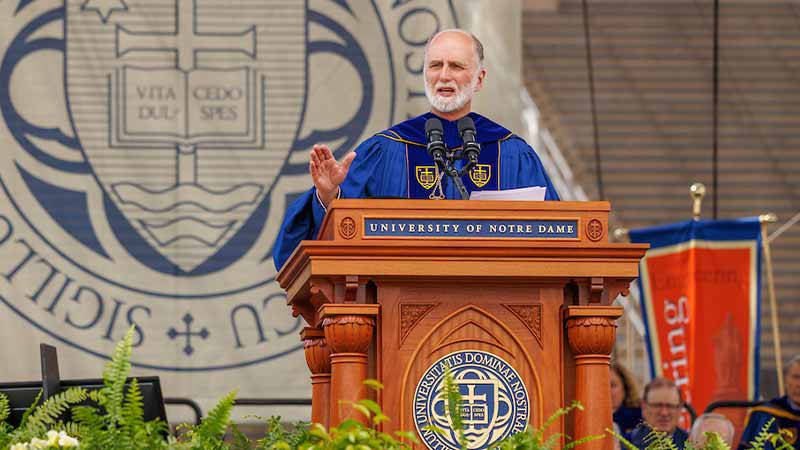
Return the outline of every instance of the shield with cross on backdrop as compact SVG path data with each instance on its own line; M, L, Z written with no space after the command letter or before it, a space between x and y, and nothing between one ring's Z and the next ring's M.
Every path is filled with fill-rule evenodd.
M238 232L271 189L291 148L301 116L306 82L305 2L242 0L233 5L227 0L68 0L66 28L67 54L66 80L71 115L86 158L107 196L138 236L131 242L143 240L176 267L176 273L190 273L219 251Z

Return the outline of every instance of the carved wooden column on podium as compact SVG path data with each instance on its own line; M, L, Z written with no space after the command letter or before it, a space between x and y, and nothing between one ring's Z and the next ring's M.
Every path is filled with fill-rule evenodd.
M325 339L324 329L312 327L306 327L301 333L306 361L311 372L312 394L312 401L311 422L320 423L328 427L330 423L329 418L329 411L331 379L331 351Z
M330 403L330 424L337 424L348 418L366 421L365 417L352 408L352 403L367 397L366 387L363 382L368 378L369 370L367 353L371 344L379 308L378 304L324 304L319 313L327 342L331 350L331 398L337 400Z
M576 385L575 398L583 404L585 409L575 415L574 436L584 436L605 434L605 428L612 429L612 412L610 394L610 382L609 378L610 356L615 340L616 327L615 320L622 316L622 308L613 306L567 306L565 314L568 341L574 356L576 374L575 381ZM613 445L609 439L590 441L584 445L588 450L611 449Z

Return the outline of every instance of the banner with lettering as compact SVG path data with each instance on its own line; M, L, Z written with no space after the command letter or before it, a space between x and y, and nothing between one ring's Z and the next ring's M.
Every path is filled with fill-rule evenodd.
M652 376L661 376L674 380L681 390L685 401L693 406L696 411L701 411L711 402L721 400L752 400L758 391L759 357L760 225L757 217L738 220L692 221L630 231L631 242L648 243L652 246L640 264L641 305L645 322Z
M363 140L393 124L429 110L423 87L422 65L425 43L438 30L462 26L483 38L489 75L477 110L520 133L519 27L507 27L507 19L520 17L520 2L425 0L383 1L351 0L0 0L0 355L0 382L39 379L39 342L57 345L62 378L98 378L116 342L134 325L134 374L161 376L165 396L193 398L206 408L233 388L246 398L310 398L310 382L299 334L304 322L292 316L276 278L270 252L287 204L311 186L307 156L314 143L328 143L339 158ZM272 409L286 418L307 418L306 409ZM181 418L184 409L169 409L170 418ZM236 408L242 415L264 411Z

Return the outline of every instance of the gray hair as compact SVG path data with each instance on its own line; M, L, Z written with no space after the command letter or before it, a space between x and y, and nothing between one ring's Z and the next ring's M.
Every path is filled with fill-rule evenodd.
M794 365L799 364L800 364L800 354L797 355L790 359L784 367L783 373L784 377L788 376L789 372Z
M428 47L433 40L440 35L447 32L457 32L466 35L472 39L475 52L477 59L479 69L483 68L484 58L484 47L480 40L473 33L457 28L448 29L442 30L436 33L427 40L424 50L424 58L426 62L427 60Z
M704 413L695 420L692 426L689 436L690 440L695 441L702 436L704 422L708 420L718 420L725 424L728 436L720 436L725 442L732 443L735 433L734 427L731 421L724 415L717 413Z

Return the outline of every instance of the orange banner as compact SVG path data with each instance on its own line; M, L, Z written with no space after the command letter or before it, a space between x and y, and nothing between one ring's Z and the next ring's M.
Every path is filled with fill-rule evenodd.
M640 283L643 310L646 324L652 375L673 379L680 389L685 401L700 413L711 401L753 399L758 386L759 316L759 223L754 219L737 221L688 222L652 229L631 232L633 242L649 242L652 246L640 265Z

